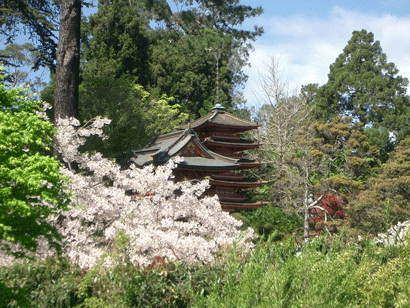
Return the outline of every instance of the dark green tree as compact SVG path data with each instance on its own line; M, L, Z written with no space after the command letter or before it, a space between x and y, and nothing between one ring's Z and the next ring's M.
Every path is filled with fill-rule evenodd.
M158 30L151 33L152 63L150 67L151 74L150 91L154 94L166 93L176 98L176 102L182 105L184 111L190 114L193 119L207 114L218 101L230 108L235 107L234 96L235 87L241 85L233 81L236 77L234 71L229 67L230 61L234 56L233 39L230 35L221 35L214 29L201 29L195 34L184 34L180 32L171 32L164 30Z
M261 13L261 8L254 9L250 7L239 5L237 1L175 1L185 8L172 12L166 1L132 1L116 0L110 2L100 1L99 11L84 24L84 80L102 75L117 78L124 74L132 77L134 82L143 86L157 97L166 94L175 98L175 104L181 104L184 111L190 113L193 119L209 111L218 99L227 106L235 107L241 96L237 92L244 84L246 77L241 70L248 60L248 52L251 47L249 43L262 33L262 29L256 28L253 32L236 29L245 19Z
M118 78L126 76L134 82L146 86L149 79L148 61L149 63L149 45L148 34L150 18L146 9L142 1L131 1L115 0L110 2L104 1L100 1L97 13L89 17L88 21L83 23L83 52L82 61L83 69L82 80L89 80L95 77L101 77Z
M320 121L328 121L336 115L351 116L373 130L369 135L375 143L389 150L389 144L392 140L389 135L394 134L394 140L398 142L404 138L410 133L408 124L410 112L410 101L405 91L409 81L398 74L398 70L394 63L387 62L387 55L383 53L379 41L374 41L374 34L365 30L354 32L343 52L330 67L329 79L327 83L316 91L314 98L315 112ZM315 89L312 85L304 89L309 90ZM380 140L380 136L385 138Z
M252 31L239 29L245 19L254 17L262 13L262 7L254 8L240 4L238 0L221 1L217 0L198 0L194 1L182 0L173 0L179 9L171 17L173 31L177 30L183 35L182 39L177 37L175 41L171 36L171 41L182 45L175 49L185 48L185 53L181 53L182 59L178 60L192 65L190 70L195 74L185 75L183 71L177 72L182 78L175 79L185 89L185 93L166 93L175 97L176 101L187 107L186 111L191 113L194 118L209 112L210 107L218 101L230 109L239 109L243 107L244 100L241 92L247 79L242 68L247 65L249 52L252 48L251 43L263 33L263 28L255 26ZM203 41L196 41L188 36L195 36L196 40L202 37ZM196 61L202 57L204 59L202 65ZM155 87L160 88L165 85L156 83ZM161 81L167 80L165 76L161 76ZM170 55L175 61L175 53ZM218 79L219 86L215 80ZM203 54L205 49L207 53ZM180 68L184 69L182 64Z
M59 18L58 20L60 10L59 1L47 0L8 0L2 1L0 13L0 37L8 44L13 43L18 35L29 33L29 38L36 42L36 48L39 53L39 56L34 64L34 67L44 66L52 68L55 68L55 64L57 44L57 39L54 33L58 30ZM7 57L0 56L0 60L7 65Z
M81 62L82 70L80 92L80 108L79 117L81 121L85 122L97 116L104 116L110 118L112 122L105 132L109 139L103 143L98 140L93 140L87 144L87 149L97 149L108 157L113 157L120 161L124 159L129 150L142 147L154 135L156 131L147 131L149 124L145 122L146 109L142 101L141 91L136 88L137 84L145 88L150 80L149 63L149 41L148 37L149 23L152 17L150 9L161 3L154 1L150 7L146 1L130 1L116 0L114 1L100 1L98 12L83 22L82 43L83 54Z

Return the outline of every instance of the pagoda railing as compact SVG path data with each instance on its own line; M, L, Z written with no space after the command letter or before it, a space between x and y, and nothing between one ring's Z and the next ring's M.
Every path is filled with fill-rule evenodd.
M214 196L216 193L221 201L242 202L245 200L245 194L230 192L223 191L207 190L206 192L205 190L204 196Z
M216 131L212 132L208 132L200 136L202 141L203 140L206 138L214 137L217 139L222 139L236 141L241 139L241 136L239 135L235 135L231 133L227 132L221 132Z
M230 172L232 173L227 173L215 174L211 177L214 179L225 180L243 180L243 174L241 173L236 173Z

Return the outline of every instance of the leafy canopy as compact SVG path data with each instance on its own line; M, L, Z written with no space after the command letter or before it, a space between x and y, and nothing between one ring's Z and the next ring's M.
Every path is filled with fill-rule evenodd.
M0 224L0 239L5 249L9 249L9 243L19 243L22 247L32 251L36 250L37 246L36 239L43 235L55 247L54 240L60 239L56 229L47 223L47 217L66 207L68 196L64 189L64 176L59 172L61 165L55 158L49 156L52 144L52 136L55 130L51 123L42 119L38 113L42 111L40 102L32 100L24 94L24 90L20 88L14 88L7 90L3 82L4 77L0 74ZM20 251L13 254L20 257L25 254Z
M173 11L166 1L132 1L116 0L110 2L100 1L98 12L83 22L83 67L82 78L89 81L95 77L130 78L132 82L140 84L156 98L164 94L175 98L175 104L180 104L185 112L193 118L205 115L218 100L227 107L237 107L243 100L240 92L247 77L241 70L247 63L252 42L264 31L257 27L251 31L237 29L246 19L256 16L262 12L261 8L254 9L248 6L240 5L238 0L222 1L183 1L175 0L175 7ZM217 75L219 76L219 91L216 83Z
M369 178L366 184L366 189L350 204L348 213L351 226L367 233L376 233L386 231L391 225L408 220L410 213L410 193L409 189L410 185L410 138L401 141L394 151L390 153L390 158L383 167L378 175Z
M174 99L165 95L155 99L140 85L133 84L132 81L125 76L120 78L98 77L83 82L80 87L80 96L81 100L80 111L81 121L85 123L93 118L101 115L113 119L112 124L104 129L105 135L109 138L103 142L98 138L92 138L87 143L84 149L101 151L105 155L121 161L125 159L129 150L143 147L156 134L162 134L171 132L174 127L183 123L183 121L188 119L188 114L181 112L181 106L178 104L174 104Z

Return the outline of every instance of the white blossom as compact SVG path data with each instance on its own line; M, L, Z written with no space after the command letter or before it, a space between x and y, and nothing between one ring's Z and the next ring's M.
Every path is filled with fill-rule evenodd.
M380 234L379 233L375 241L376 244L380 244L384 246L388 246L392 245L396 246L404 244L405 245L407 244L405 239L407 234L408 234L410 227L410 221L404 221L406 222L399 223L389 229L386 233Z
M63 249L68 256L82 267L91 267L105 255L108 255L117 234L122 231L129 239L126 250L129 259L140 266L149 265L156 256L163 257L170 261L181 260L194 263L203 263L212 262L216 253L221 249L234 243L246 251L253 247L252 241L254 234L252 228L243 233L238 230L242 223L223 211L217 197L200 197L208 186L207 180L197 183L172 181L172 171L182 158L177 158L162 166L155 167L151 166L139 169L132 165L123 171L115 162L102 157L101 153L89 154L81 154L77 148L85 143L86 137L93 135L102 136L103 125L109 124L109 120L102 118L96 118L81 128L77 119L61 119L58 126L57 142L58 150L69 167L73 161L78 163L82 172L65 168L61 171L71 179L69 185L73 195L73 203L70 210L50 220L65 238ZM111 257L106 257L106 264L113 264Z

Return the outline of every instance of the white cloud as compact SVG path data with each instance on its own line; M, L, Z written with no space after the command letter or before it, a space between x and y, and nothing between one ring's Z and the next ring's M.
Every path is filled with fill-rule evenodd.
M264 65L269 62L269 56L278 55L285 79L283 81L289 83L291 87L299 87L308 83L317 83L322 84L326 82L329 71L329 66L343 50L351 36L353 31L364 29L374 34L376 40L380 41L383 51L387 56L387 60L396 64L402 76L410 78L410 19L389 14L381 15L359 13L355 11L347 10L336 5L328 15L321 18L298 15L287 17L273 16L267 19L262 17L252 22L264 26L265 34L254 44L255 50L251 55L250 60L252 67L248 72L250 78L244 92L250 106L256 105L252 91L256 91L258 79L258 72L265 72Z

